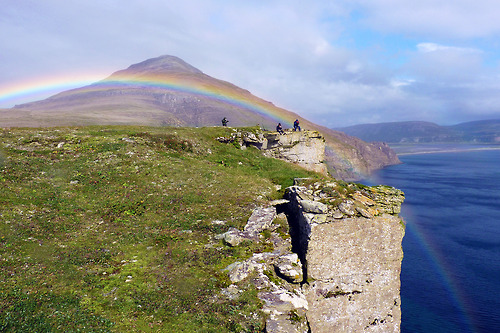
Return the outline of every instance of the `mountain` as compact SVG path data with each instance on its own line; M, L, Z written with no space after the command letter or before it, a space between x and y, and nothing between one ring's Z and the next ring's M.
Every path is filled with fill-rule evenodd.
M475 142L496 143L500 143L500 118L495 120L485 120L462 123L449 127L453 130L461 134L462 141Z
M107 78L92 85L63 92L43 100L16 106L14 110L23 117L22 126L43 126L97 124L131 124L173 126L203 126L218 125L224 116L229 117L231 126L260 125L274 126L275 120L269 115L273 106L242 89L230 83L212 78L177 57L171 56L162 56L135 64L124 70L117 71ZM289 115L291 119L297 115Z
M397 122L370 124L364 124L335 129L350 135L356 136L365 141L379 141L391 143L500 143L500 119L496 120L488 120L468 122L450 126L441 126L435 123L418 121Z
M0 127L38 127L100 125L135 125L189 127L199 127L220 125L221 118L228 117L230 127L257 126L273 130L278 122L290 127L295 119L300 119L302 128L320 131L324 135L327 145L326 162L332 175L345 180L356 180L368 174L372 171L388 165L399 163L397 156L387 145L364 142L357 138L320 126L300 117L294 113L276 106L231 83L211 77L177 57L168 55L146 60L114 73L105 79L87 86L62 92L44 100L18 105L11 109L0 110Z

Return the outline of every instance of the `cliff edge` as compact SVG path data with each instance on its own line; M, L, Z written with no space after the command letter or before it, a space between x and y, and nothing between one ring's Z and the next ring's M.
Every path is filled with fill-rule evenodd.
M288 218L295 247L304 268L304 284L302 289L308 304L307 319L312 332L399 332L401 319L400 282L401 265L403 254L401 243L404 235L403 223L397 215L404 197L401 191L387 187L376 187L358 188L354 185L348 185L343 195L338 182L316 183L309 186L293 186L286 190Z
M266 327L267 333L298 332L326 333L331 332L399 332L401 323L400 277L403 254L401 243L404 235L404 224L398 214L405 195L399 190L385 186L367 187L335 181L312 181L297 179L296 185L286 188L284 199L273 202L271 206L255 210L243 231L233 229L218 237L231 246L237 246L246 240L258 240L260 231L277 229L275 222L286 218L291 238L287 240L274 235L275 250L271 253L256 253L246 261L235 263L226 268L233 284L225 293L238 293L237 283L247 279L259 290L259 297L264 303L263 311L267 314Z

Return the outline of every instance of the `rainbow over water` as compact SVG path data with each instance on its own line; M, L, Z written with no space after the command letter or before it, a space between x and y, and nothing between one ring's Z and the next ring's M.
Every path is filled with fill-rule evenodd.
M405 213L407 221L406 226L406 232L414 235L418 241L418 243L431 263L434 271L440 278L446 290L447 295L449 295L455 306L460 312L461 316L460 321L467 327L467 331L472 332L476 332L471 319L471 311L464 295L458 287L458 284L452 278L451 270L445 257L439 252L429 236L415 223L410 222L415 220L414 215L409 209L405 209Z
M452 270L445 257L441 254L431 236L421 227L415 222L418 220L415 213L412 208L407 206L403 202L402 211L400 215L404 217L407 237L411 234L417 241L418 245L422 250L427 259L431 264L433 272L437 275L455 307L459 310L460 316L459 321L468 328L464 331L471 332L476 332L472 321L471 308L468 303L464 294L458 286L460 284L452 279ZM377 174L372 174L369 180L371 184L383 184L384 180L380 178Z

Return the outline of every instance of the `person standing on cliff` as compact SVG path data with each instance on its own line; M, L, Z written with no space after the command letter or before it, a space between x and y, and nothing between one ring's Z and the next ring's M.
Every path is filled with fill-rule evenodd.
M228 121L225 116L222 120L222 126L226 127L228 122Z
M294 131L301 131L301 129L299 125L299 121L297 118L294 122L293 127L294 125Z
M276 131L280 134L285 134L282 128L281 122L280 124L279 122L276 128Z

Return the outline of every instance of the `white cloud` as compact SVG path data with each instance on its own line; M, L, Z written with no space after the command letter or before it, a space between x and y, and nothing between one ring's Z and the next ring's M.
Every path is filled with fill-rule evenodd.
M432 52L443 51L450 51L462 53L483 53L483 51L479 49L473 48L468 48L442 45L434 43L430 43L426 42L428 43L421 43L417 44L417 47L418 51L426 53Z

